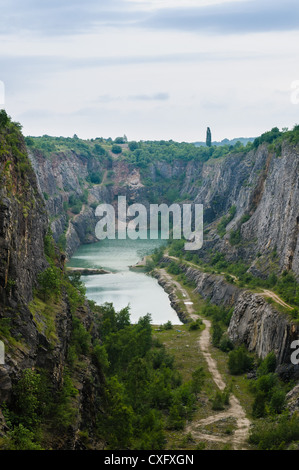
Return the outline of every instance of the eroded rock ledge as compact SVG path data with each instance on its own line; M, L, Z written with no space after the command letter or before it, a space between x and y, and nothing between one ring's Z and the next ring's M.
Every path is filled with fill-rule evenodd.
M262 359L273 350L277 359L277 371L284 379L299 379L299 366L291 364L291 355L294 350L291 347L291 343L299 338L299 325L294 322L285 314L278 311L274 306L269 304L261 295L253 293L245 289L241 289L227 282L223 276L203 272L198 269L188 266L184 264L180 264L180 268L185 272L186 277L196 283L195 292L199 293L204 299L214 304L233 308L233 312L228 330L228 334L231 340L236 344L244 344L248 349ZM166 257L161 260L167 264L172 261Z
M190 322L190 319L186 313L181 307L181 301L177 296L175 292L175 288L172 283L171 283L166 279L165 278L160 271L156 270L154 272L154 276L158 281L159 284L164 290L168 295L172 308L176 311L178 317L182 323L186 323Z

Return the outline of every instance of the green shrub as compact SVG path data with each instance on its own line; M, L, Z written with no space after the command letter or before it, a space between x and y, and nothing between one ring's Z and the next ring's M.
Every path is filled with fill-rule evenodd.
M229 355L228 363L229 371L232 375L239 375L252 369L253 364L253 360L247 353L243 345L237 349L230 352Z
M231 340L229 339L227 335L223 335L220 341L219 345L219 349L224 352L229 352L233 350L234 348L234 346Z
M111 149L112 153L117 154L118 154L122 153L122 149L119 145L115 144L113 144Z
M203 324L202 320L200 319L198 319L189 323L189 330L192 331L199 330Z
M299 440L299 422L298 417L295 413L293 416L283 415L277 419L260 422L254 425L250 432L249 442L259 450L284 450L291 442Z
M212 401L212 409L215 411L220 411L225 409L225 406L228 406L229 404L230 391L227 387L223 392L219 391L217 391Z
M38 280L40 291L42 295L44 300L46 300L53 296L57 298L60 294L61 280L61 273L59 269L54 266L51 266L38 275Z
M212 332L212 342L213 346L218 347L219 347L220 342L223 334L223 330L219 322L215 322L213 323Z
M277 362L276 357L274 352L270 352L266 357L261 363L257 371L258 375L258 376L267 375L267 374L275 372Z
M241 241L241 233L240 229L234 231L231 231L230 235L230 239L229 240L231 245L233 246L239 244Z
M162 325L161 328L161 329L166 330L172 330L173 328L173 326L171 322L172 321L168 321L168 322Z
M102 176L100 172L98 171L96 172L92 172L89 177L91 183L96 184L100 184L102 180Z
M34 433L25 427L21 424L15 426L12 430L8 432L4 439L4 447L3 445L4 450L19 450L26 451L39 450L43 450L41 446L36 442L36 438Z
M231 221L234 217L236 213L236 206L232 206L229 211L229 212L228 216L223 216L220 222L217 226L217 233L222 239L226 232L226 227Z

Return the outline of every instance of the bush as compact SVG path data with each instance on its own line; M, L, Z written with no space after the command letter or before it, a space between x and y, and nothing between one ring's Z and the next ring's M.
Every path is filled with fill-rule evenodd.
M132 152L135 151L137 149L138 149L139 146L137 142L136 141L133 141L129 142L128 146L131 152L132 150Z
M59 269L54 266L51 266L38 275L38 281L42 295L44 300L48 299L54 295L57 299L60 293L61 282Z
M228 337L229 336L224 335L221 340L219 345L219 349L224 352L228 352L233 350L234 348L234 346L232 342Z
M171 330L173 329L173 325L172 325L171 321L169 321L160 327L162 328L160 329L167 330Z
M115 144L114 144L111 149L112 153L117 154L118 154L122 153L122 149L119 145Z
M77 203L73 206L71 208L72 213L76 215L80 213L82 209L82 204L83 203L79 202Z
M220 222L217 226L217 231L218 235L222 238L225 235L226 231L226 227L229 223L234 217L236 213L236 206L232 206L229 211L229 215L227 216L222 217L221 221Z
M125 142L126 142L124 137L116 137L114 141L115 144L125 144Z
M203 323L201 319L197 319L196 321L192 321L189 325L189 329L190 331L199 330L201 327Z
M230 240L229 240L231 245L233 246L239 244L241 241L241 232L239 228L238 230L232 231L231 230L230 236Z
M213 346L218 347L219 347L220 342L222 337L223 331L223 330L219 322L215 322L213 323L212 334L212 342Z
M295 414L291 417L284 415L275 421L271 420L264 422L257 423L252 429L250 433L249 442L254 445L260 450L283 450L287 448L287 445L294 441L299 441L299 422L298 418Z
M214 398L212 402L212 409L215 411L220 411L226 408L224 407L229 405L230 390L227 387L223 392L219 391L217 391Z
M41 446L35 442L35 437L34 433L25 427L21 424L17 425L19 426L15 426L13 430L8 432L4 439L4 450L22 450L26 451L31 450L43 450Z
M1 110L0 111L0 129L2 126L2 128L6 127L7 123L8 125L9 119L9 118L5 110L3 109Z
M177 263L173 262L171 262L167 269L168 273L176 275L180 274L182 272L180 267Z
M99 156L104 156L106 153L105 149L99 144L95 144L94 149L95 154Z
M98 366L104 371L108 370L109 366L110 362L109 364L108 355L105 346L98 344L96 344L93 349L93 355L95 359Z
M265 416L266 414L266 399L264 393L263 393L260 391L259 391L256 396L252 406L252 413L253 417L257 418L261 418Z
M74 318L73 321L73 325L72 338L71 343L75 346L77 354L84 354L84 355L88 354L91 344L91 337L90 335L85 328L78 318Z
M243 345L237 349L229 353L229 357L228 362L229 372L233 375L240 375L252 369L253 365L253 360L247 353Z
M266 375L270 373L274 373L276 368L276 364L277 362L276 357L274 352L270 352L266 357L261 363L257 371L258 375L259 376Z
M48 384L44 376L31 369L25 369L22 374L22 375L14 389L14 398L17 420L23 424L27 428L32 430L39 424L43 415L48 408L49 395L49 391L47 387Z
M203 387L206 375L204 371L203 367L199 366L192 374L191 390L195 395L196 396L200 393Z
M100 172L92 172L89 177L91 183L96 184L100 184L102 180L102 176Z

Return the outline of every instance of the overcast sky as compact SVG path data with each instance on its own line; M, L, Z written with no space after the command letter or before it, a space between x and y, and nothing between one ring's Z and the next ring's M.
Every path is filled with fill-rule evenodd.
M207 126L211 128L213 141L225 138L256 136L273 127L290 127L299 122L299 105L291 102L292 83L299 80L299 0L39 0L0 0L1 23L0 30L0 79L5 85L5 108L14 119L22 123L25 135L58 135L71 136L75 133L82 138L127 136L129 140L166 139L189 142L204 140Z

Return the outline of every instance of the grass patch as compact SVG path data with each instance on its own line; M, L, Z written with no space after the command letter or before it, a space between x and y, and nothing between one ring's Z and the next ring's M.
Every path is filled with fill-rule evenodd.
M53 302L49 302L45 303L40 298L35 297L28 306L32 315L38 331L46 336L51 345L55 345L57 340L56 329L56 317L60 310L60 305Z

